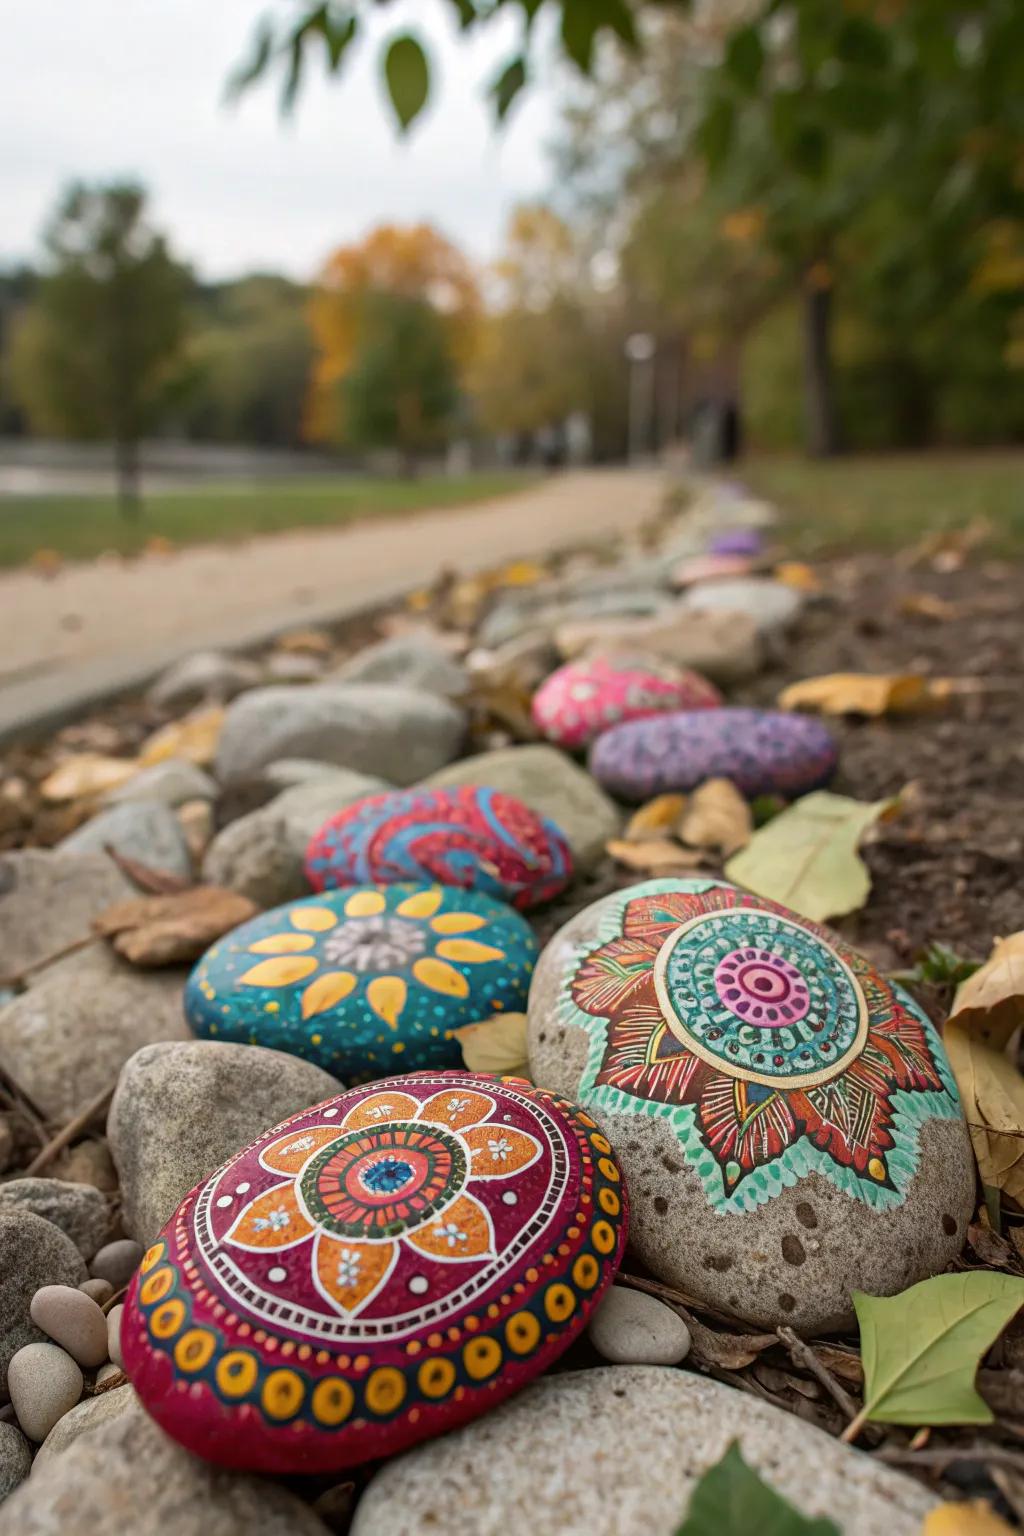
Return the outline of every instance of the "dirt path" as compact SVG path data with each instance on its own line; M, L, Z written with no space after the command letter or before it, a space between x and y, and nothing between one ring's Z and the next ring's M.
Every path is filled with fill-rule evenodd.
M664 479L657 470L577 472L554 477L527 491L470 507L358 524L335 531L316 530L266 536L241 544L214 544L128 562L116 560L69 566L49 580L29 570L0 574L0 728L35 709L43 692L55 702L79 689L94 692L117 677L165 659L164 652L242 642L262 626L302 624L351 603L380 601L431 580L444 565L468 570L635 527L656 510Z

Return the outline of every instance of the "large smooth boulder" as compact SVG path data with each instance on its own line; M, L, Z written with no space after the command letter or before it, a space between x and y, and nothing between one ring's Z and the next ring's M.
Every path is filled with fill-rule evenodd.
M139 894L108 856L102 853L51 852L40 850L25 850L0 856L0 933L3 937L4 971L30 967L88 934L92 920L109 905Z
M251 691L229 706L219 742L216 765L217 777L227 783L253 775L264 765L282 757L317 758L408 786L452 760L460 750L465 732L465 714L451 702L425 692L393 684L341 683L291 687L270 687Z
M102 852L108 845L124 856L153 868L187 878L191 873L191 857L183 831L170 806L159 799L132 799L105 809L61 842L58 850L65 853Z
M547 1377L471 1425L393 1460L374 1477L358 1505L350 1536L394 1536L398 1532L443 1532L445 1536L508 1536L512 1532L558 1532L560 1536L674 1536L681 1526L696 1482L737 1440L746 1462L806 1516L839 1519L844 1536L919 1536L922 1520L938 1500L917 1482L843 1445L803 1420L737 1390L671 1367L614 1366Z
M39 1448L33 1466L33 1475L38 1477L49 1462L65 1452L84 1435L89 1435L138 1406L138 1400L133 1388L126 1384L84 1399L57 1421Z
M123 1068L107 1121L110 1146L120 1177L125 1230L145 1245L150 1244L186 1193L269 1126L340 1091L339 1081L311 1063L282 1053L253 1046L205 1041L151 1045L137 1052Z
M365 648L346 660L332 675L338 682L393 683L457 700L468 692L469 684L465 669L449 655L430 631L416 631L387 638Z

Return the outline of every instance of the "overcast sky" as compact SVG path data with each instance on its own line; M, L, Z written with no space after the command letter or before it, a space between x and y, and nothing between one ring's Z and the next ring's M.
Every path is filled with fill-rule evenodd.
M223 105L224 80L246 50L254 19L274 5L287 16L294 0L60 0L33 0L6 8L0 66L0 263L38 256L40 233L62 185L68 178L138 177L151 189L154 217L201 275L216 279L260 266L308 279L332 247L359 238L378 222L431 220L478 258L494 254L508 210L518 200L544 193L550 178L544 151L556 121L550 80L523 99L502 132L495 129L482 89L517 44L518 30L510 13L470 42L455 35L446 0L397 0L383 8L340 85L309 79L292 121L279 118L274 87L258 87L234 108ZM379 86L380 39L411 24L430 46L437 100L407 141L398 136Z

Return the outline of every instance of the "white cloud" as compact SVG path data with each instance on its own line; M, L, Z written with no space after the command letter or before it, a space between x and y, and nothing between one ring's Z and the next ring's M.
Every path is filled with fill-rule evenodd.
M431 220L477 257L494 254L508 209L519 199L542 194L550 179L544 151L554 120L554 92L544 80L521 101L504 130L496 130L483 90L518 44L518 25L510 13L469 40L456 35L447 0L396 0L375 15L342 82L328 83L313 69L293 120L279 117L275 87L258 86L234 108L223 105L224 80L246 51L252 26L262 7L251 0L34 0L8 15L0 58L0 207L0 261L35 257L44 223L65 180L137 176L151 189L155 219L203 276L221 277L256 267L270 267L308 278L331 247L358 238L377 222ZM433 105L407 141L398 137L379 83L381 39L409 26L429 45L434 73ZM289 0L266 0L286 14Z

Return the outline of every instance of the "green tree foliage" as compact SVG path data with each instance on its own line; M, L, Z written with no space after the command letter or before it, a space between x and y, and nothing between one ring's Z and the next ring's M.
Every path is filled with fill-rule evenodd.
M17 326L10 362L13 389L35 430L73 438L109 438L115 445L120 504L126 513L138 509L138 446L141 436L155 422L171 387L184 336L188 272L171 257L164 240L146 221L144 191L134 183L91 187L76 183L65 194L47 236L48 267Z
M338 385L339 427L343 439L359 446L397 448L407 472L414 472L418 456L443 441L458 402L457 376L444 319L426 299L390 292L372 292L362 299L358 320L355 351L351 366Z
M309 289L274 274L254 274L205 292L200 312L194 318L187 353L188 398L180 418L188 436L204 439L285 447L300 446L313 347L305 312Z

